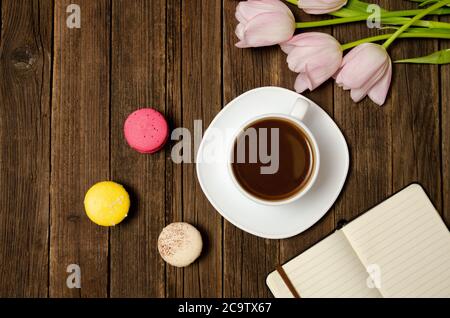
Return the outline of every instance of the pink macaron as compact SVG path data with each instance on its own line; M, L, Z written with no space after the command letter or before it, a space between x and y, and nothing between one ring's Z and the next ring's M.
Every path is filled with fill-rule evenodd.
M169 133L169 128L166 120L162 114L151 108L144 108L135 111L129 115L124 124L124 134L128 144L134 149L141 153L153 153L161 149L167 141Z

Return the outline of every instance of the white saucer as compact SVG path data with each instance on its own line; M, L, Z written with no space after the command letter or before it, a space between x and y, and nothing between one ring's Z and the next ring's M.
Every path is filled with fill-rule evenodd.
M222 216L237 227L259 237L274 239L280 239L294 236L304 231L321 219L334 203L343 187L349 168L349 156L348 147L344 137L339 128L323 109L310 100L292 91L277 87L262 87L247 92L234 99L215 117L206 131L198 151L197 160L197 176L202 189L209 201ZM217 129L221 131L236 131L247 121L256 116L268 113L289 113L294 103L300 96L311 104L307 114L303 121L311 131L317 140L321 157L319 176L310 191L298 200L287 205L279 206L270 206L259 204L243 195L233 184L227 168L226 160L219 162L201 162L205 148L215 147L211 143L220 142L218 138L211 138L212 132ZM231 134L227 134L228 140L224 144L228 145L231 141Z

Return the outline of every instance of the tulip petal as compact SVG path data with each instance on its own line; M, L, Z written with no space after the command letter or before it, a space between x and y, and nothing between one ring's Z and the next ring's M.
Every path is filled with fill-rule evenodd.
M238 22L242 23L246 23L247 21L247 20L242 14L240 10L236 10L235 14L235 18L239 21ZM239 7L239 4L238 5Z
M366 43L377 47L372 47L366 46L360 49L349 57L345 56L343 62L341 69L336 78L336 83L341 83L345 82L346 86L353 88L360 88L367 82L374 78L381 68L382 69L390 59L386 51L381 46L370 43ZM354 50L358 48L357 46ZM360 46L366 45L364 44Z
M347 1L348 0L302 0L298 2L298 7L302 9L304 11L309 14L323 14L336 11L346 5Z
M392 74L392 66L391 61L387 70L381 79L369 90L368 95L371 100L380 106L384 104L390 86Z
M387 52L382 46L371 43L367 43L356 47L344 57L342 64L336 78L336 83L345 89L351 89L351 98L356 102L360 102L367 94L377 105L382 105L385 101L391 80L392 72L392 62Z
M235 32L236 36L240 39L243 39L245 34L245 28L243 23L239 23L236 28Z
M319 67L315 70L311 70L305 65L305 71L298 75L295 82L294 87L297 92L301 93L307 89L312 91L318 87L331 77L330 73L324 72L322 68Z
M252 47L250 46L244 41L240 41L238 42L234 45L238 48L248 48Z
M344 66L346 64L350 61L354 59L363 49L365 49L366 44L362 44L357 46L352 49L344 56L342 65Z
M305 70L305 66L313 55L317 53L317 49L315 48L303 47L297 47L289 53L287 57L287 61L289 69L293 71L298 73L303 71Z
M312 90L312 85L306 73L300 73L297 77L294 86L294 88L296 92L301 93L308 89Z
M334 65L334 67L332 64L325 67L321 66L317 66L310 71L311 75L311 78L313 78L313 82L312 89L313 90L322 84L330 78L332 77L336 70L339 66L338 65Z
M305 65L309 65L311 70L317 67L327 68L326 69L332 68L334 73L340 66L342 59L342 51L338 42L331 36L327 34L316 32L310 32L294 36L290 41L289 41L280 45L288 55L287 60L289 69L295 72L303 72Z
M375 85L379 82L388 71L390 67L390 63L385 65L378 70L374 76L367 81L363 83L360 87L356 88L351 88L351 95L352 99L356 102L358 102L365 97L372 88Z
M282 12L284 11L285 13L292 14L292 13L288 6L281 1L282 0L251 0L254 1L262 1L269 4L269 3L275 8Z
M334 42L338 46L340 46L339 42L332 36L326 33L318 32L308 32L304 33L301 33L294 36L289 41L284 44L291 45L296 47L303 46L312 46L317 47L327 45Z
M240 1L236 7L236 18L238 18L238 16L246 21L248 21L255 17L257 15L264 13L270 12L272 8L271 6L268 6L261 2L249 1Z
M236 12L239 12L239 16L243 18L248 21L261 14L275 12L293 14L290 10L282 1L278 0L250 0L248 1L243 1L239 2L236 8Z
M354 88L356 89L351 89L350 94L352 100L356 103L357 103L363 99L367 94L367 90L360 88L358 89Z
M313 15L319 15L326 14L332 12L338 11L343 6L339 6L337 7L332 7L324 9L311 9L303 8L303 11L308 14Z
M364 44L356 47L351 50L343 57L341 66L338 70L333 76L336 80L336 83L341 86L343 81L342 74L340 77L339 75L348 62L355 58L363 48Z
M268 46L284 42L291 38L295 30L295 19L287 19L284 13L273 12L271 13L266 13L258 15L248 22L245 27L244 38L240 40L243 41L250 47Z
M284 51L288 53L287 60L289 69L299 74L294 85L297 92L302 92L307 89L313 90L331 77L338 70L341 65L343 53L340 44L335 38L328 34L317 32L307 32L295 36L290 40L281 44L280 45Z

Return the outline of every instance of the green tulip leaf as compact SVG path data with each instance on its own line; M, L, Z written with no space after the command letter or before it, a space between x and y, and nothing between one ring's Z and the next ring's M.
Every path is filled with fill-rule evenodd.
M337 11L329 13L330 14L337 17L344 17L357 16L363 14L368 14L367 7L371 4L369 3L363 2L359 0L349 0L346 5L346 6ZM381 8L379 12L388 12L388 11Z
M439 1L441 0L411 0L409 1L420 3L419 7L420 6L423 6L434 3ZM450 6L450 5L446 5L449 6Z
M406 31L409 33L427 33L444 34L450 34L450 29L446 28L410 28Z
M337 11L329 13L330 15L341 18L356 16L363 14L371 14L367 10L370 4L359 0L349 0L346 6ZM443 22L430 20L419 20L414 23L414 26L429 28L446 28L450 29L450 23ZM384 25L402 25L409 21L412 18L406 17L382 17L381 22ZM440 8L433 12L439 15L446 14L450 14L450 9L446 8ZM438 0L418 0L417 2L422 4L428 1L432 2L440 1ZM381 13L387 13L390 11L380 8Z
M368 12L366 11L369 4L358 0L349 0L347 3L346 8L356 11L363 12Z
M422 7L428 5L428 4L432 4L439 1L440 0L424 0L426 1L421 2L419 6Z
M415 58L399 60L395 61L395 63L405 63L426 64L446 64L450 63L450 49L443 49L445 50L438 51L426 56L419 57Z

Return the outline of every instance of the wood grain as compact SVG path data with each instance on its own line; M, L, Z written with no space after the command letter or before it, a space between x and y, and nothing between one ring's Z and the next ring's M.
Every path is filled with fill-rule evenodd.
M66 26L66 8L72 1L55 1L55 24L53 83L52 120L51 220L50 237L50 297L106 297L108 282L108 229L93 224L85 215L83 201L86 191L97 182L109 179L109 28L109 0L92 1L88 0L78 1L81 9L81 29L71 29ZM69 289L66 285L67 276L66 269L69 264L78 264L81 269L81 289Z
M392 139L390 143L392 158L392 191L396 192L413 182L418 182L425 188L435 206L441 209L441 171L440 132L440 109L439 105L440 99L438 66L434 65L414 64L395 64L394 68L392 84L390 92L391 102L389 106L391 110L391 133ZM390 53L393 60L426 55L438 50L438 40L420 40L420 46L417 41L411 40L397 41L391 47ZM416 4L407 2L401 7L415 8Z
M244 232L228 222L224 220L223 257L224 266L223 297L268 297L269 293L265 283L265 276L279 264L280 252L279 241L259 238ZM223 20L224 24L223 45L223 104L225 105L239 95L250 89L263 86L281 86L284 74L292 78L283 60L280 49L276 47L249 49L239 49L235 47L237 39L234 33L237 23L234 17L237 1L224 1L224 15ZM292 85L290 82L285 84Z
M2 209L0 216L0 297L46 297L48 292L48 235L49 213L50 147L50 89L51 67L52 11L52 1L27 1L5 0L0 2L1 12L0 61L0 143L1 147L0 158L0 205Z
M441 207L441 187L439 125L439 87L437 67L428 65L394 65L393 79L387 101L383 107L379 108L367 99L355 106L349 99L349 94L338 89L335 98L336 117L347 132L352 150L352 172L341 202L337 208L339 216L350 219L377 203L387 196L413 182L418 182L426 188L436 206ZM421 41L420 47L415 41L398 41L389 48L392 60L408 56L424 55L437 49L437 41ZM348 26L343 26L336 33L343 43L359 37L367 36L368 32L360 28L355 30ZM384 1L380 4L388 9L397 9L391 3ZM404 4L412 8L415 4Z
M194 133L194 120L200 119L204 131L223 106L237 96L255 87L271 85L293 89L296 74L288 70L285 54L277 46L252 49L236 49L236 0L78 0L81 10L81 29L69 29L66 24L68 0L0 0L0 205L5 213L0 213L0 297L271 297L265 283L266 275L278 265L302 252L333 231L341 220L351 220L411 182L421 183L450 227L450 66L414 65L394 65L393 80L386 104L382 108L367 99L355 105L349 94L329 81L313 92L304 92L337 121L350 147L351 161L349 178L335 206L315 225L300 235L287 240L265 240L244 232L222 219L205 198L198 183L193 163L176 164L171 160L172 141L159 153L144 156L129 148L123 137L123 124L128 114L141 107L154 107L166 115L172 129L184 126ZM95 183L107 179L122 183L131 194L132 207L128 218L118 226L109 229L96 226L85 216L83 201L86 190ZM199 228L205 241L204 252L198 262L183 270L165 264L158 255L157 238L163 226L176 221L190 222ZM388 49L392 59L420 56L449 47L449 40L399 40ZM363 22L350 25L310 30L333 33L342 44L380 31L368 29ZM78 264L81 268L81 289L69 289L66 285L68 264ZM397 2L382 0L380 4L389 9L413 8L417 5L407 1ZM322 19L305 15L297 7L289 5L297 19L302 21ZM441 21L450 22L450 17L439 17Z
M450 72L450 64L440 66L440 122L441 152L442 174L442 203L441 210L443 213L444 220L450 229L450 149ZM450 49L450 41L440 41L440 49ZM450 17L441 17L440 21L450 23Z
M336 222L343 220L349 221L384 199L392 193L392 137L391 133L392 119L392 109L394 105L391 93L399 89L398 84L394 83L383 107L379 107L367 98L357 104L350 99L350 92L342 89L335 84L334 89L334 119L342 130L349 146L350 154L350 169L346 184L335 207ZM334 28L334 34L341 43L347 43L367 36L371 33L364 24L352 24L350 25L342 25ZM389 1L382 1L379 5L384 6Z
M310 247L331 233L335 228L335 219L334 208L331 208L319 222L306 231L292 238L280 240L280 265L303 252ZM308 91L303 92L302 94L314 101L326 111L332 118L334 114L333 95L333 84L331 79L318 88L312 92ZM279 58L279 63L278 67L281 74L280 83L282 87L293 89L297 74L288 70L286 59L287 55L280 50L277 54ZM294 5L289 5L296 18L296 21L308 21L319 20L323 17L308 15ZM312 31L319 32L332 33L332 28L317 28ZM297 32L307 32L313 30L301 30Z
M222 81L221 58L221 1L197 0L191 0L182 2L182 33L182 61L187 61L182 66L182 111L183 127L189 129L194 142L194 120L201 120L199 127L204 131L221 108L221 93ZM204 252L198 261L184 270L184 297L220 297L222 293L222 219L209 203L203 194L196 177L195 164L183 164L183 219L199 228L204 242ZM191 158L195 160L195 151Z
M111 230L110 297L163 297L165 293L165 266L157 251L157 238L165 222L165 151L149 155L140 154L127 145L123 136L123 125L127 116L137 108L151 107L165 113L166 93L166 48L165 44L166 30L166 2L162 0L152 1L138 0L134 1L120 0L112 0L112 64L111 89L112 93L111 116L111 178L124 185L130 193L133 202L128 218L122 223Z
M167 0L166 29L166 115L169 121L169 124L172 129L183 126L182 113L182 94L181 90L182 84L182 30L181 23L182 19L181 0ZM166 183L166 207L165 224L167 225L173 222L183 221L183 165L174 162L171 158L171 148L177 141L172 141L166 148L166 163L165 167ZM183 297L184 293L184 270L171 266L166 266L166 297Z

